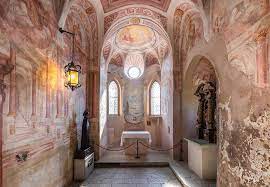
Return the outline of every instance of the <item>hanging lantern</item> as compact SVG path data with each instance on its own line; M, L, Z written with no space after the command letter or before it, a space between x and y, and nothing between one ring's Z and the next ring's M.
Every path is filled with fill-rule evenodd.
M81 66L79 65L75 65L72 60L72 62L68 64L64 67L65 71L65 75L66 79L65 83L65 87L69 87L72 91L76 89L77 88L81 87L81 85L79 81L79 75L81 72Z
M66 77L65 83L65 87L69 87L72 91L80 87L81 87L81 85L79 81L79 75L81 72L81 66L79 65L75 65L74 62L74 49L75 33L73 33L66 31L61 28L59 28L59 31L62 33L66 33L72 35L73 39L72 52L72 61L69 63L64 67L65 73L65 79Z

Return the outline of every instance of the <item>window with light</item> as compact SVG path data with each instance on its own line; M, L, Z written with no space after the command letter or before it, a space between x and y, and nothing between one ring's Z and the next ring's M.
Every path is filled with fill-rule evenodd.
M113 81L109 84L108 93L109 91L108 96L109 97L108 100L109 110L109 114L113 115L117 115L119 112L119 92L117 84L115 81Z
M161 97L160 90L160 85L159 83L155 81L151 86L150 91L150 114L153 115L159 115L161 114L161 110L160 97Z

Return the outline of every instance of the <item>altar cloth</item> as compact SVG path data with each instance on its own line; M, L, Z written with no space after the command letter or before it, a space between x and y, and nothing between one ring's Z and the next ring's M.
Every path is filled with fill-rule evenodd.
M147 139L149 144L151 144L152 140L151 138L151 134L147 131L123 131L122 134L121 139L120 146L123 146L125 139Z

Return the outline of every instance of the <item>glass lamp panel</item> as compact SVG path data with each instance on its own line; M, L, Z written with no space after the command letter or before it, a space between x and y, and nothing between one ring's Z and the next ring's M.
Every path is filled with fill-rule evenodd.
M68 82L71 86L75 86L79 84L79 72L70 70L68 72Z

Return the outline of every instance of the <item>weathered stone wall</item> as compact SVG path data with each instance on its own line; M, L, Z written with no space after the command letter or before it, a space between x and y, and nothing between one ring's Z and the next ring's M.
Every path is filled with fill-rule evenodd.
M232 84L227 88L232 90L227 100L219 103L221 115L220 126L220 147L218 173L219 174L218 181L219 186L270 186L269 169L270 171L269 132L270 128L269 123L269 61L269 30L270 12L268 0L261 0L259 1L215 1L213 13L213 22L214 32L218 32L223 34L227 49L228 57L228 63L232 66L228 74L232 80Z
M188 69L198 62L200 58L205 57L210 61L217 73L218 87L217 97L218 115L218 127L219 133L218 142L219 148L218 175L217 186L269 186L269 161L270 157L269 150L269 124L268 120L269 106L269 33L269 0L254 1L240 0L235 1L231 0L227 1L213 0L211 1L196 1L190 2L186 1L180 2L172 1L176 8L170 7L169 10L175 9L174 13L170 12L169 17L175 18L169 22L170 26L169 30L174 46L175 57L174 66L174 72L180 71L180 77L174 77L174 88L179 88L183 94L184 90L183 84L186 80ZM195 28L195 32L184 32L189 34L186 36L180 32L187 30L190 31ZM189 20L194 26L188 26L184 23Z

